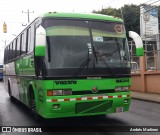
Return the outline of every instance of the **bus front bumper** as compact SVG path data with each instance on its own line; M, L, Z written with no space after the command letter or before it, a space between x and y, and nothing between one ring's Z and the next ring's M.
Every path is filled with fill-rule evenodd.
M43 110L40 114L42 117L47 118L55 118L66 117L85 116L98 115L115 113L117 112L121 112L128 111L129 109L130 102L131 98L130 96L130 92L120 92L118 93L102 95L84 96L74 96L66 97L64 96L60 98L51 97L53 98L46 99L46 109Z

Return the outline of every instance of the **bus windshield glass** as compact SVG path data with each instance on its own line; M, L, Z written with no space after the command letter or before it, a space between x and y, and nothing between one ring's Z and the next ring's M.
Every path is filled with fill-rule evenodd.
M93 76L106 75L110 75L108 70L112 70L112 72L116 71L117 74L122 74L122 69L126 68L128 69L130 68L129 61L129 53L124 28L122 23L120 22L99 21L91 20L56 19L45 19L43 22L43 26L46 30L46 37L47 41L45 61L46 72L46 76L65 76L74 75L83 68L82 73L81 71L80 76ZM126 70L125 74L129 73L129 70ZM64 71L65 68L65 73Z

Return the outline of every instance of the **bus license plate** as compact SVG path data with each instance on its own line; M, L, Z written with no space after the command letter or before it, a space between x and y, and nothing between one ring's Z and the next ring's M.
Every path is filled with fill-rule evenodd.
M117 108L116 109L117 114L119 112L123 112L123 107L119 107Z

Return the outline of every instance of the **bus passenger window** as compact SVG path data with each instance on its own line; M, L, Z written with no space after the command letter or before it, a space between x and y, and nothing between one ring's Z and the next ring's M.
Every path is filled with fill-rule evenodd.
M34 49L34 45L35 41L34 43L35 38L34 40L35 32L35 30L34 26L35 25L31 26L31 39L30 46L30 50L32 53Z
M18 37L17 42L17 46L16 55L17 57L20 56L20 37Z
M31 48L30 50L31 46L31 29L30 27L27 31L27 52L31 52Z
M9 46L7 48L6 46L6 51L5 55L6 53L5 58L5 62L8 62L9 50L8 51Z
M11 52L12 54L11 49L11 43L9 46L9 62L11 58Z
M11 57L10 55L11 58L9 59L13 59L14 55L13 57L13 41L10 46L11 46Z
M14 40L13 43L13 53L12 51L13 55L13 58L15 58L16 48L16 40Z
M21 37L21 54L25 54L26 52L26 45L24 43L24 34L22 34Z

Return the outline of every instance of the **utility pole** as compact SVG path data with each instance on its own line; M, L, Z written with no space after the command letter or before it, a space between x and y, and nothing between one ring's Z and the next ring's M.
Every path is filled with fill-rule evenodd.
M28 19L28 24L30 21L29 14L32 13L34 13L34 11L30 12L29 9L25 12L23 10L22 13L27 13Z

